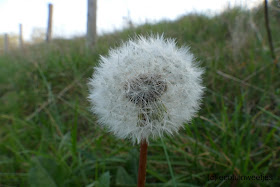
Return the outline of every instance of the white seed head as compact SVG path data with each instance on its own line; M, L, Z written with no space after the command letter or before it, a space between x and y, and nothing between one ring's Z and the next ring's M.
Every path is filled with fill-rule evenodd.
M201 77L203 70L197 66L197 63L187 47L178 48L174 39L164 39L163 35L145 37L141 36L122 44L119 48L110 50L107 57L101 56L100 63L89 82L90 90L89 99L92 105L92 112L98 115L98 122L105 126L119 138L127 138L131 139L133 143L139 143L143 140L149 141L150 138L156 138L163 135L163 133L171 135L178 132L183 123L190 121L199 108L204 88L202 85Z

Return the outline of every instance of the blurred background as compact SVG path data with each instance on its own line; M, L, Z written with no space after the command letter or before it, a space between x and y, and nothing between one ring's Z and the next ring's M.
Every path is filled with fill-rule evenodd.
M0 30L1 39L5 33L9 34L11 40L15 40L19 33L19 24L22 24L23 30L23 39L27 42L36 42L45 39L45 34L47 30L48 10L48 5L50 2L53 6L53 26L52 30L54 38L69 38L77 36L82 36L86 34L87 16L87 0L28 0L24 1L18 0L0 0L0 21L1 25ZM209 16L213 16L230 7L240 6L249 9L255 7L262 2L258 0L249 0L245 1L239 0L215 0L211 1L203 0L197 1L175 0L171 2L167 0L108 0L99 0L97 7L97 34L101 35L132 26L137 26L146 23L155 23L161 20L171 21L177 19L182 16L189 13L202 13ZM0 49L4 46L0 45Z

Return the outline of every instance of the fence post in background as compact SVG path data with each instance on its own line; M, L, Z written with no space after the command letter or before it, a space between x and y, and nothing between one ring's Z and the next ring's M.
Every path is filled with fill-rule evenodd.
M87 32L86 41L86 45L88 49L92 49L95 45L97 40L96 28L96 24L97 6L97 0L88 0L88 6L87 23Z
M9 47L9 41L8 34L5 34L4 37L4 53L8 53Z
M48 4L49 9L48 20L48 25L47 30L46 41L49 42L52 40L52 26L53 10L53 6L50 2L50 4Z
M22 24L19 24L19 46L21 50L23 47L23 35Z

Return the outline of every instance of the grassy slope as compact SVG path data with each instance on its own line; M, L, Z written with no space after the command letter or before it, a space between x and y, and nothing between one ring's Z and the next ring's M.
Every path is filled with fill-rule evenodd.
M95 118L89 111L89 104L87 100L87 80L93 72L92 67L96 65L100 54L106 55L110 47L115 47L135 34L164 33L168 37L176 38L179 46L186 44L191 46L191 50L201 62L206 71L204 82L207 89L199 116L178 135L164 138L164 140L152 141L148 154L147 179L147 186L174 185L174 180L177 186L226 185L248 185L252 182L256 185L266 186L280 184L280 180L275 179L268 181L208 181L208 174L225 175L268 175L273 177L280 176L280 137L279 133L280 121L280 90L279 71L273 63L268 49L262 9L258 9L251 13L237 9L233 9L213 18L197 15L190 15L173 22L164 22L154 25L146 25L101 37L95 50L88 53L84 47L84 39L58 40L49 45L42 44L30 47L23 52L14 51L12 55L0 56L0 179L0 185L17 186L95 186L102 185L135 186L137 178L138 146L133 146L127 141L118 139L96 125ZM271 26L276 49L280 47L279 20L279 12L271 12ZM40 106L44 106L42 110L35 112ZM228 77L226 74L236 77Z

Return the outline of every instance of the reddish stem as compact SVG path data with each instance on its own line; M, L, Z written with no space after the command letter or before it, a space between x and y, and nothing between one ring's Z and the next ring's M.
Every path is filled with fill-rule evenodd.
M147 155L147 150L148 146L146 141L144 139L141 143L140 154L139 160L138 177L138 187L145 187L146 175L146 171Z

